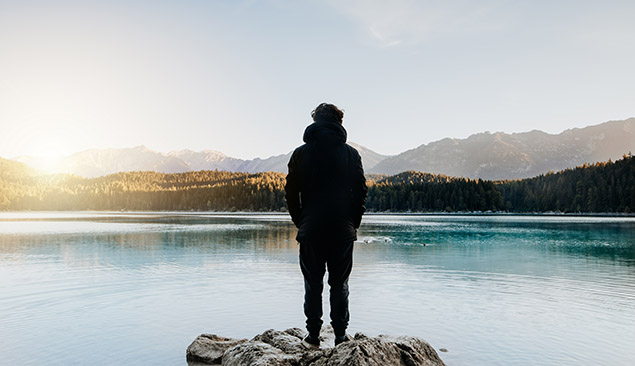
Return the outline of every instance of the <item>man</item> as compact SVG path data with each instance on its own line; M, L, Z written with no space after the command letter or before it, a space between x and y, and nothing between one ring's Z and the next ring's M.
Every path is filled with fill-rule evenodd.
M288 165L288 172L285 189L289 212L294 223L298 227L297 240L300 244L300 265L304 278L305 295L304 304L308 334L304 341L316 346L320 344L319 336L322 324L322 303L323 277L328 266L330 291L330 317L335 336L335 345L347 341L346 330L349 321L348 298L348 279L352 269L353 244L364 212L367 189L360 155L354 148L346 144L347 133L342 125L343 111L331 104L321 103L311 114L314 122L306 128L303 139L305 143L294 151Z

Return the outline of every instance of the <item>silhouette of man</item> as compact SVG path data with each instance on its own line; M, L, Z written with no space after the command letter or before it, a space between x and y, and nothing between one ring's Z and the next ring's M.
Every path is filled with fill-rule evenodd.
M334 105L322 103L311 112L314 122L306 128L303 138L305 144L295 149L289 162L285 189L289 212L293 222L298 227L297 240L300 244L299 262L304 278L305 295L304 306L308 336L304 339L308 343L319 346L320 342L319 336L322 324L322 305L323 277L328 267L328 283L330 287L330 317L335 336L335 346L347 340L346 331L350 317L348 307L348 279L352 269L353 244L365 209L367 190L361 158L356 149L346 144L347 133L342 124L343 112Z

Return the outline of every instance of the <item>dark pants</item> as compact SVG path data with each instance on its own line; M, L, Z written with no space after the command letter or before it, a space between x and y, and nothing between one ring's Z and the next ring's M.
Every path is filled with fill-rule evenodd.
M353 242L314 241L300 243L300 265L304 278L305 293L304 310L307 319L306 323L308 332L313 335L318 335L323 323L321 319L323 314L322 307L323 278L327 267L329 272L328 281L330 288L330 311L331 324L336 336L344 336L350 317L348 309L348 279L352 269Z

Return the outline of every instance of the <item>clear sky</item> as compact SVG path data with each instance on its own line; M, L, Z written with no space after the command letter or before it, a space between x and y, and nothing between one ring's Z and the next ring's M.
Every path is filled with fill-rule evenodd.
M635 116L635 1L539 1L410 1L406 0L224 1L58 1L0 0L0 157L10 158L20 155L61 155L86 149L143 145L162 152L178 149L216 150L241 159L283 154L300 144L303 130L310 121L310 111L323 100L345 108L344 123L349 132L349 139L383 154L395 154L444 137L462 138L481 131L521 132L536 129L554 133L567 129Z

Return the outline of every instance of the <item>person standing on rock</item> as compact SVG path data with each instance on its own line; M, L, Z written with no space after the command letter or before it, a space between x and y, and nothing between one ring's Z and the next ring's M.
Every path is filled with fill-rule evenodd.
M367 190L361 158L357 150L346 143L347 133L342 125L343 111L331 104L322 103L311 112L314 122L306 128L303 138L305 144L295 149L289 161L285 190L289 213L298 230L296 239L300 244L299 260L305 286L304 311L306 318L306 327L309 333L304 341L319 347L322 322L322 302L323 280L327 267L330 290L330 317L335 336L335 346L347 340L346 331L350 317L348 306L348 279L352 269L353 244L364 212Z

